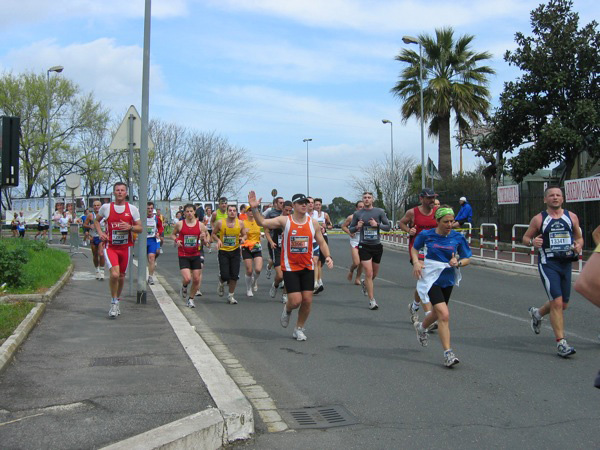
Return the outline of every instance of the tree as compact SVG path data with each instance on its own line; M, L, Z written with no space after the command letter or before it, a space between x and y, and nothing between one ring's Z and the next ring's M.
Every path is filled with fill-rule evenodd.
M63 77L50 77L49 83L45 74L28 73L13 75L9 73L0 77L0 113L20 117L21 121L20 152L20 167L23 190L25 197L30 198L37 191L44 194L48 167L52 166L53 178L50 182L54 188L64 180L65 170L72 170L79 162L79 156L74 145L78 134L86 130L101 128L105 126L108 114L99 102L95 102L91 94L83 95L76 84Z
M525 73L515 81L506 83L500 99L500 106L494 115L495 126L492 138L495 146L507 152L520 151L507 162L513 178L519 182L527 175L552 163L564 162L565 169L561 177L561 182L569 176L580 154L587 151L591 161L596 162L600 156L600 35L597 31L597 23L593 21L580 29L578 14L572 11L572 2L568 0L554 0L531 11L532 36L527 36L519 32L514 36L519 48L505 53L505 60L510 64L518 67Z
M423 50L423 98L424 120L429 122L428 128L429 136L438 136L438 167L443 178L452 176L450 117L454 113L456 125L462 130L467 130L472 123L478 122L489 109L488 75L495 74L494 70L488 66L478 66L480 62L491 58L490 52L475 52L470 48L475 36L465 34L455 41L453 28L436 29L435 38L425 34L418 36ZM420 86L419 82L420 66L419 53L404 48L394 59L409 65L400 73L400 79L391 90L394 95L402 100L401 114L405 122L412 117L420 118Z
M169 200L176 191L180 191L183 187L185 175L188 166L195 171L198 165L190 164L189 152L189 148L187 140L187 130L179 125L158 120L151 120L149 126L149 131L155 147L155 161L150 171L152 180L156 183L161 200Z
M328 213L333 223L336 223L343 219L344 219L355 211L355 203L352 202L342 197L334 197L331 203L328 207Z

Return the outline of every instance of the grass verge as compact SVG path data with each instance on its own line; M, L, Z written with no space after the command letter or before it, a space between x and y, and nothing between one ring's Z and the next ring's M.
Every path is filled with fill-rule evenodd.
M34 307L36 303L30 302L18 302L14 303L0 304L0 341L1 341L9 337L18 326Z

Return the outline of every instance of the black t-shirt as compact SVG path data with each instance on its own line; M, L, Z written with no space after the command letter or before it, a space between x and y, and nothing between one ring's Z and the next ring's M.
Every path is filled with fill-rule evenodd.
M199 221L203 221L205 214L204 208L201 206L197 208L195 213L196 217Z

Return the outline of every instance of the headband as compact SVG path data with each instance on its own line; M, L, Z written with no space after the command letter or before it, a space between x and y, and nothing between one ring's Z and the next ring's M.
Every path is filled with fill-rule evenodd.
M450 215L454 216L454 212L452 208L446 207L442 208L438 208L435 213L435 218L438 219L439 219L446 215Z

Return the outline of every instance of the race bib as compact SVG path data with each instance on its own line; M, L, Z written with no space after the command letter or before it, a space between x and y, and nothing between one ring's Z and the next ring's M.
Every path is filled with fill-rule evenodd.
M147 227L147 237L154 237L154 233L155 229L156 228L148 226L150 227Z
M290 236L290 253L303 254L308 253L309 243L309 236Z
M363 235L365 240L377 240L378 234L378 229L377 227L367 226L368 227L364 227L364 233Z
M251 251L254 252L260 252L262 250L262 246L261 243L256 243L252 249Z
M282 235L280 235L282 234L278 235L277 242L278 247L281 247L282 243Z
M112 245L123 245L128 244L129 235L129 231L121 230L112 230Z
M225 235L223 239L223 245L229 247L235 247L237 244L237 236L235 235Z
M551 231L549 234L550 250L554 252L562 252L571 250L572 241L570 233L567 231Z
M185 235L183 241L183 246L188 248L195 247L198 245L198 237L194 235Z

